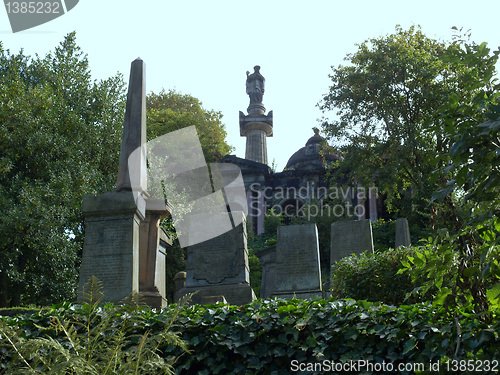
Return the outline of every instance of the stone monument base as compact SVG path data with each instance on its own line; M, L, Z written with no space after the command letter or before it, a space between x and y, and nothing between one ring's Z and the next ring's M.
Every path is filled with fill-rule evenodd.
M167 301L158 291L154 292L146 292L142 291L138 294L140 294L140 301L146 304L151 307L159 310L160 309L167 306Z
M202 286L186 287L181 289L178 294L180 299L190 293L196 293L191 297L190 304L203 304L203 297L223 296L229 305L244 305L256 300L255 293L249 284L243 283L241 284L230 284L207 286Z
M324 298L323 292L320 290L314 290L308 291L300 290L302 291L292 292L276 292L272 294L270 298L282 298L289 299L293 298L302 299L312 299L316 297L323 298Z

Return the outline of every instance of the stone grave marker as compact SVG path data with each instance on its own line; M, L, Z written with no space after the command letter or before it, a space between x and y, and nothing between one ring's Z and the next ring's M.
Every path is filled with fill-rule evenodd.
M259 264L261 265L262 269L261 287L260 298L265 299L270 298L275 289L276 267L276 246L272 246L258 252L256 255L259 259Z
M304 299L322 295L320 262L318 236L317 228L315 224L308 224L304 225L298 225L282 226L278 227L276 251L275 287L271 297L279 297L290 298L295 296Z
M408 220L405 218L398 218L396 221L395 247L396 248L397 248L401 246L408 247L406 246L411 246L411 242L409 228Z
M203 297L223 296L229 304L236 305L246 304L256 299L255 295L249 283L249 274L247 240L244 212L237 211L228 214L241 216L242 223L231 230L216 237L188 247L185 287L178 292L178 299L189 293L198 292L191 298L191 303L201 304ZM197 220L193 217L189 233L199 236L198 231L207 230L202 225L207 219ZM212 213L199 215L210 215L211 224L227 221L228 213ZM241 222L240 219L234 218L232 222ZM207 238L211 237L207 233Z
M133 293L145 292L154 294L154 307L162 307L163 303L161 274L156 277L157 269L159 237L158 220L169 214L164 204L147 207L147 183L145 150L146 136L146 111L145 66L141 59L135 59L131 65L129 84L118 171L116 191L95 195L84 196L82 202L82 210L85 221L85 234L79 283L79 300L83 300L83 288L92 275L97 277L103 284L103 302L119 303ZM141 283L139 281L142 268L146 273L142 272ZM153 303L145 296L148 303Z
M358 255L366 251L374 253L371 222L368 218L363 220L354 220L334 222L331 226L331 244L330 261L332 266L338 261L343 258L354 254Z

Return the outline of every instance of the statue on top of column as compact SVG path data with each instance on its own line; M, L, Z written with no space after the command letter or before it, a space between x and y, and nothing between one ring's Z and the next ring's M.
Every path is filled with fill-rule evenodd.
M246 72L247 76L246 85L246 92L250 98L250 105L255 104L262 104L263 96L265 89L264 90L265 84L265 79L260 73L260 66L254 66L254 73L250 74L249 70Z

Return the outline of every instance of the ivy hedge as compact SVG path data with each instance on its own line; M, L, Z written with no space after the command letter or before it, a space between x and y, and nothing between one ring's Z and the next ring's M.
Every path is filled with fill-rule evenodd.
M343 371L328 371L344 364L346 373L374 373L384 365L386 370L394 369L394 373L435 373L438 365L440 373L468 373L460 367L465 363L499 368L500 354L500 329L499 314L494 312L493 323L487 324L477 320L473 314L462 312L455 318L448 317L442 309L425 303L410 305L393 306L365 301L345 300L282 300L276 299L256 302L241 307L218 304L209 306L196 305L178 310L174 304L157 313L147 308L130 309L125 313L105 314L110 305L100 307L98 316L105 316L121 322L126 315L131 323L123 333L137 337L154 337L157 333L164 332L174 313L176 313L175 325L171 327L187 345L190 352L186 352L176 343L163 342L155 346L155 354L173 364L177 374L238 374L343 373ZM67 344L67 339L62 331L53 329L53 320L99 325L99 318L87 322L85 306L65 304L55 307L49 312L0 319L0 374L6 373L9 363L18 361L17 354L2 332L15 332L15 337L10 336L11 341L28 340L46 335ZM132 339L126 349L138 352ZM112 335L114 330L106 330L100 336Z

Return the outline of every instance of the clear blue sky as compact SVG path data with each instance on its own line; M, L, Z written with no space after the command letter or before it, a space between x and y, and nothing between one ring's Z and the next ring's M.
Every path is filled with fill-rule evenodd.
M405 29L413 25L420 25L427 36L442 40L452 40L452 25L472 30L472 39L479 43L486 41L492 50L500 46L498 19L500 4L499 0L486 0L475 4L470 1L406 1L362 0L352 1L320 0L299 1L289 0L247 1L111 0L80 0L77 6L67 14L33 29L13 34L5 11L0 9L0 39L4 48L17 52L22 48L28 55L44 55L55 48L69 32L76 31L78 44L87 55L94 79L103 79L120 72L128 79L130 63L139 56L146 62L147 92L173 88L185 94L191 94L202 101L205 108L221 111L228 135L228 142L236 148L235 154L244 158L245 140L239 136L238 111L246 111L248 100L245 90L246 70L252 71L253 65L259 65L266 80L266 91L264 98L265 109L274 111L274 138L268 138L268 155L270 164L274 158L280 171L290 157L313 134L311 128L317 125L322 113L314 106L328 90L330 67L342 64L345 55L356 50L355 44L393 32L398 23Z

